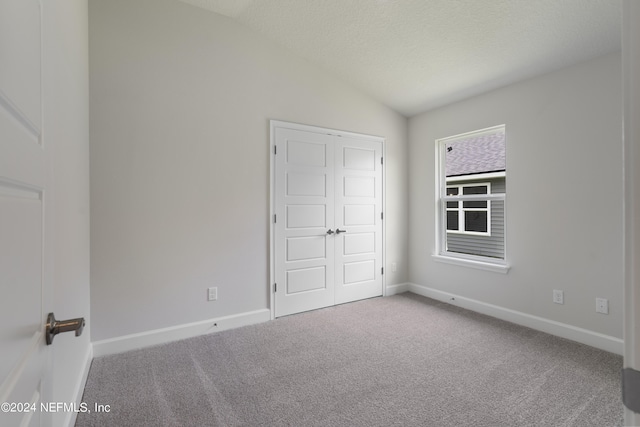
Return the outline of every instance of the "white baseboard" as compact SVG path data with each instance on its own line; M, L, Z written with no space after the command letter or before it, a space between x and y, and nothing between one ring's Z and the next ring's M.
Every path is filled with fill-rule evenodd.
M407 287L410 292L457 306L517 324L604 350L619 355L623 355L623 340L621 339L599 333L551 320L490 304L453 294L430 288L410 282Z
M79 408L83 395L91 365L93 358L93 348L91 344L86 347L87 348L82 369L82 374L79 379L75 387L75 401ZM67 411L67 418L63 425L71 427L75 425L78 412L74 411Z
M398 294L409 291L410 283L399 283L401 284L390 285L386 287L385 297L386 296L390 296Z
M202 335L254 324L265 322L270 320L270 309L263 309L254 311L197 322L149 331L93 342L93 353L94 357L109 355L161 344Z

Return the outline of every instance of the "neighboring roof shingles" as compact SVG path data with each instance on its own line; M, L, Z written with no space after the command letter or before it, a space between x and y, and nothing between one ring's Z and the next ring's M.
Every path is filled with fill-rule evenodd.
M505 133L495 133L451 142L446 144L446 177L492 172L501 171L506 171L505 148Z

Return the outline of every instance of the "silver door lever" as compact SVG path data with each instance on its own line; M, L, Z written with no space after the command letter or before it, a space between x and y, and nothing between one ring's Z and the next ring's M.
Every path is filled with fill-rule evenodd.
M336 234L345 233L348 231L346 230L340 230L339 228L337 229L336 230Z
M55 319L54 313L49 313L47 318L46 329L46 341L47 345L51 345L55 336L59 333L66 332L75 331L76 337L81 335L85 324L85 318L79 318L59 321Z
M330 235L334 233L334 231L330 229L325 233Z

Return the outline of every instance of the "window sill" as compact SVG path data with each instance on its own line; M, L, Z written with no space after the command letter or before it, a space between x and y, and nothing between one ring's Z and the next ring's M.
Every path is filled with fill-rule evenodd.
M480 236L487 237L491 237L491 232L479 232L469 231L451 230L447 230L446 232L447 234L464 235Z
M498 273L507 274L510 268L509 264L503 263L497 263L475 260L451 256L445 255L436 255L432 255L433 260L437 262L484 270Z

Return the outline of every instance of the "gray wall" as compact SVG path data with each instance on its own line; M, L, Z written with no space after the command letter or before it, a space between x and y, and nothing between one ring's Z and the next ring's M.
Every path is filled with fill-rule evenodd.
M611 54L416 116L409 120L410 190L410 281L420 285L620 338L622 334L622 241L622 131L621 58L619 54ZM506 123L507 141L507 258L512 267L507 275L434 262L431 257L435 249L435 176L433 172L436 139ZM595 297L609 298L610 315L595 313ZM552 304L552 289L565 290L565 305Z
M269 118L386 137L386 265L397 262L398 270L385 269L388 285L407 281L407 205L407 119L323 71L225 17L172 0L91 0L89 4L90 37L91 211L91 284L92 338L98 340L261 309L268 307L269 265ZM218 302L207 302L205 289L210 286L218 286Z

